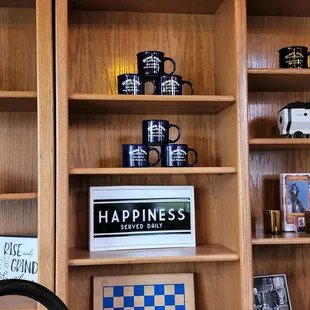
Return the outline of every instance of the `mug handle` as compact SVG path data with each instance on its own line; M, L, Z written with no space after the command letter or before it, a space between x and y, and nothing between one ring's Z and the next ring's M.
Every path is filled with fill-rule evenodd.
M179 126L175 124L169 124L169 129L173 127L175 127L178 131L178 135L176 139L174 140L170 140L169 138L169 143L174 143L178 141L180 139L181 135L181 130Z
M164 57L164 62L169 61L171 61L173 65L173 71L170 73L166 73L164 74L170 75L174 74L176 70L176 62L174 61L175 60L169 57Z
M144 80L144 86L145 88L145 84L148 82L151 82L153 84L154 90L152 95L155 95L157 91L157 89L155 81L148 79L146 80Z
M158 157L157 161L154 163L149 163L149 166L152 166L150 167L158 165L160 161L160 153L156 148L150 147L149 150L149 152L154 151L157 153Z
M191 90L190 96L191 95L195 94L194 93L194 89L195 91L194 86L190 81L184 80L182 82L182 87L184 84L188 84L190 86Z
M188 152L192 151L195 155L195 161L191 164L189 164L189 167L191 167L197 164L199 158L198 154L196 150L192 148L188 148Z

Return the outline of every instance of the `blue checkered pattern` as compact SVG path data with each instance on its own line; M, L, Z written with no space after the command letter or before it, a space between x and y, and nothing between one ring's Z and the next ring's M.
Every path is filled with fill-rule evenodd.
M185 285L181 283L177 284L164 284L142 285L103 287L103 310L186 310L185 293Z

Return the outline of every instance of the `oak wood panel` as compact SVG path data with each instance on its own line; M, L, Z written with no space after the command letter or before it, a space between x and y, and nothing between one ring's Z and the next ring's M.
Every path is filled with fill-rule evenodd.
M308 245L274 245L272 246L264 246L264 248L257 246L253 247L254 265L254 275L256 276L272 274L286 274L288 282L288 286L292 305L292 309L309 309L310 305L310 296L308 290L306 289L310 284L309 266L310 248Z
M254 139L250 139L249 142L251 151L252 150L257 151L261 150L262 151L283 150L288 150L309 149L310 147L310 139L306 139L304 138L300 139L280 138L256 138Z
M37 199L38 197L38 193L9 193L7 194L0 194L0 200L30 200Z
M216 156L214 126L214 116L202 115L188 115L184 116L174 115L115 115L73 114L70 116L69 129L69 167L74 168L85 168L98 167L113 168L122 166L122 144L131 143L142 143L142 120L147 119L167 119L171 123L179 125L182 131L182 135L178 143L185 143L197 150L200 156L197 167L212 167L216 166ZM170 138L176 137L176 130L170 129Z
M223 218L219 216L221 209L227 209L227 205L230 205L231 197L228 193L229 188L233 187L235 175L223 175L219 176L215 175L175 175L153 176L100 176L72 176L70 179L70 211L69 215L70 221L69 226L70 230L69 239L69 246L84 249L88 249L88 237L89 233L88 229L89 197L89 187L91 186L146 185L159 185L163 186L167 185L192 185L195 189L196 234L197 245L204 245L210 243L217 243L224 238L224 230L232 234L233 225L229 226L232 220L227 217ZM227 192L227 200L225 205L222 204L222 200L218 198ZM215 190L219 185L223 185L223 191ZM222 225L217 225L219 221Z
M36 40L35 9L27 8L0 8L0 47L1 51L0 70L1 74L0 85L0 90L21 91L27 91L36 90Z
M37 135L38 139L38 205L38 235L39 239L38 254L39 271L38 272L38 282L54 292L55 254L55 167L54 162L55 158L54 145L54 116L53 53L53 33L52 0L36 0L36 7L37 61L37 81L38 113L37 124L38 122L38 131ZM43 306L39 306L38 309L43 309Z
M227 261L235 261L239 260L238 254L220 245L214 244L207 245L190 248L180 248L158 249L129 250L98 252L90 252L87 250L83 250L75 248L70 248L69 261L69 266L105 265L124 264L141 264L152 263L193 262Z
M310 234L300 233L283 232L279 234L267 234L262 230L257 230L253 232L252 237L253 237L252 242L253 245L267 245L288 244L310 244Z
M276 69L248 69L249 87L249 91L255 92L264 91L270 91L278 92L288 91L297 92L310 91L310 71L307 69Z
M248 68L279 68L279 58L278 50L283 47L297 45L303 45L307 46L309 44L310 36L310 18L304 17L267 17L254 16L248 17ZM291 85L296 85L294 80ZM284 87L282 91L286 90Z
M298 2L298 5L294 5L290 0L276 0L272 1L264 0L247 0L248 15L260 15L265 16L263 15L278 16L310 16L310 4L308 0L302 0Z
M56 134L55 142L56 146L56 232L55 285L55 293L68 305L69 293L68 264L69 253L68 255L69 225L69 189L68 162L68 4L67 0L62 0L55 3L55 72L56 108L55 112L56 120L55 126Z
M70 97L70 111L82 113L96 113L119 114L154 114L158 113L173 114L216 114L230 106L235 102L235 98L232 96L178 96L157 96L147 95L139 96L117 95L84 94L72 94Z
M188 1L184 0L180 1L174 0L160 0L156 1L148 0L135 0L129 2L125 0L113 0L115 1L107 0L70 0L69 4L72 9L81 10L92 10L115 11L143 12L182 13L214 14L223 1L224 0L211 0L207 1L201 0Z
M232 167L184 167L180 168L172 167L174 168L162 167L154 167L150 168L70 168L68 172L72 175L133 175L166 175L164 174L170 175L191 174L232 174L236 173L236 169Z
M92 282L94 276L109 276L147 274L175 273L194 273L195 297L196 305L196 309L212 310L225 309L237 310L240 309L240 301L237 287L231 285L230 278L236 279L235 284L238 280L238 274L239 266L238 262L231 262L217 263L184 263L156 264L145 264L106 266L70 267L70 298L69 307L72 309L87 310L92 309L92 298L93 300ZM230 296L230 298L219 298L219 296ZM234 294L229 295L233 289Z
M148 50L163 50L167 56L174 58L177 63L177 73L194 83L196 95L214 95L214 17L209 15L201 15L128 13L80 11L71 11L69 21L69 93L82 93L117 94L117 75L124 73L137 72L137 65L136 54L141 51ZM171 66L167 64L166 71L170 70Z
M15 112L19 111L23 112L27 112L27 111L31 112L37 110L37 97L36 92L32 91L0 91L0 111Z

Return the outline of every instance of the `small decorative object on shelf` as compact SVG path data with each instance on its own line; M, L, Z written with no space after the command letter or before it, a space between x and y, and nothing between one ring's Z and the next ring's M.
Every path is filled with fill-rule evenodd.
M168 144L163 146L162 145L162 150L161 154L162 160L162 166L165 167L191 167L195 165L198 161L198 155L197 151L192 148L189 148L187 144ZM188 157L189 152L193 152L195 156L195 160L191 163L189 163L189 161Z
M254 277L254 286L253 290L254 296L254 310L270 309L292 310L287 281L286 274L280 274L278 275L270 275L264 276Z
M304 215L305 219L305 233L310 234L310 211L305 211Z
M156 94L156 86L154 81L146 79L144 79L142 75L136 74L123 74L118 76L118 94L133 95L141 95L145 94L145 84L149 82L152 83L154 88L153 95Z
M123 144L122 147L122 154L123 162L122 160L123 167L127 167L131 168L136 167L146 167L155 166L159 164L160 160L160 153L157 149L144 144ZM154 150L157 154L157 160L153 163L150 162L149 157L149 153Z
M308 68L308 57L310 54L307 47L303 46L292 46L288 47L285 47L279 50L279 64L280 68Z
M96 251L130 249L155 248L180 247L193 247L196 245L195 236L195 217L194 188L191 186L117 186L113 187L90 187L90 208L89 225L90 229L89 238L89 247L90 251Z
M187 84L190 86L191 92L190 90L190 95L194 95L194 85L189 81L185 80L184 81L182 76L178 75L162 75L159 80L158 82L157 89L157 94L160 95L182 95L183 93L183 85Z
M153 274L151 275L140 275L101 277L94 277L93 283L94 291L93 300L94 310L131 309L145 310L152 309L195 310L194 281L194 274Z
M294 102L287 105L281 109L278 113L278 119L277 123L280 131L280 135L289 137L290 138L310 138L310 102Z
M300 219L304 217L304 212L309 210L310 194L310 174L280 174L280 189L281 205L281 209L283 213L282 222L282 230L289 232L293 231L295 232L299 230L299 226L303 226L303 220ZM298 221L298 228L296 225L296 221Z
M281 211L279 210L267 210L265 211L264 212L264 229L266 233L275 233L273 234L281 233L282 229L281 228Z
M4 236L0 236L0 280L13 279L20 279L32 281L37 283L38 263L38 239L35 237Z

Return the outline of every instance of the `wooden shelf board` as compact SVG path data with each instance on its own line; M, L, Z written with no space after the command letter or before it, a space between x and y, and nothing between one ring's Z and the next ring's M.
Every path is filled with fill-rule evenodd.
M125 0L71 0L69 1L71 9L84 10L93 10L116 11L143 12L166 13L171 13L214 14L222 3L224 0L194 0L190 1L182 0L159 0L155 1L149 0L133 0L129 1Z
M190 167L178 168L152 167L150 168L73 168L69 169L69 174L72 175L155 175L178 174L233 174L237 172L236 168L230 167Z
M256 138L254 139L250 139L249 143L250 147L250 150L255 151L266 151L271 150L269 151L284 150L307 149L309 149L310 147L310 139L301 139L279 138Z
M13 310L17 309L30 310L36 310L37 308L37 304L35 301L25 297L17 296L11 295L13 296L6 296L0 297L0 310Z
M289 0L275 0L271 1L267 0L247 0L247 7L248 15L269 16L287 16L306 17L310 16L310 4L309 0L300 0L297 5L292 5L292 2Z
M20 8L35 8L36 6L36 0L0 0L0 7Z
M310 235L308 234L303 233L285 232L278 234L267 234L262 230L258 230L252 233L252 244L255 245L279 245L284 244L282 245L289 244L310 244Z
M301 92L310 91L310 69L282 69L272 68L270 69L248 69L248 87L250 92L259 92L263 91L270 92L268 91L279 92Z
M239 261L239 257L238 254L223 246L214 244L204 246L200 246L193 248L179 248L157 249L129 250L113 251L91 252L84 250L73 248L70 249L69 260L69 265L72 266L112 265L117 264L144 264L148 263L191 262L202 262L225 261Z
M22 111L29 112L36 111L37 109L37 95L35 91L0 91L0 111L3 112L3 111L14 112Z
M10 193L6 194L0 194L0 201L3 200L30 200L37 199L38 197L38 193Z
M111 95L89 94L72 94L70 97L70 112L87 113L127 114L156 114L160 113L169 114L215 114L220 112L232 105L235 101L235 97L231 96L199 96L163 96L143 95L139 96L123 95Z

